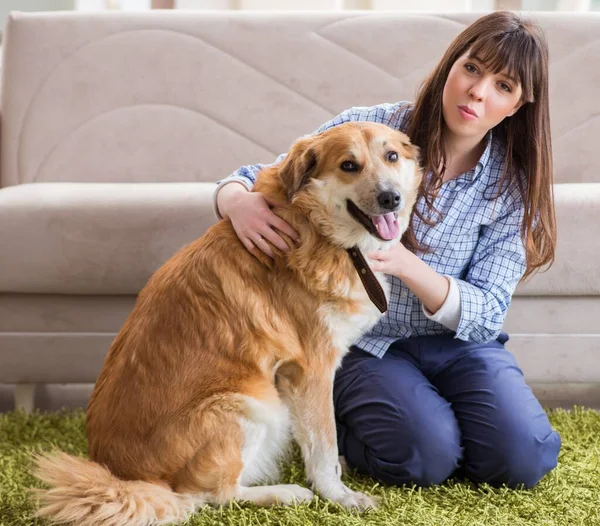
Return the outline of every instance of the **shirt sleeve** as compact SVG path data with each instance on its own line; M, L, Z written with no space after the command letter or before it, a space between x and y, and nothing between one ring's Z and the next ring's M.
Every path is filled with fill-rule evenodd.
M521 227L525 208L520 201L493 223L481 227L481 234L465 278L456 280L460 294L461 311L460 318L456 332L456 337L463 340L484 343L497 338L501 330L514 292L526 269L526 257L525 250L521 237Z
M260 170L268 166L274 165L284 159L286 154L280 154L272 164L259 164L243 166L223 180L217 181L217 186L213 194L213 211L218 219L223 219L217 205L217 199L218 193L225 185L232 183L238 183L244 185L249 192L251 190L256 180L256 177Z
M423 304L422 310L426 317L431 320L441 324L453 331L456 331L458 327L461 315L461 304L460 291L456 279L450 276L445 276L449 282L449 290L445 301L436 313L432 313L427 310Z

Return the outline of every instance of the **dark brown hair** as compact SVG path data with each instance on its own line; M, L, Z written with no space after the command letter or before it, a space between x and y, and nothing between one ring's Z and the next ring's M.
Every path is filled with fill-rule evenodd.
M495 73L507 69L509 76L516 78L522 86L522 105L514 115L506 118L494 128L494 133L502 139L506 148L506 163L494 199L509 186L518 185L525 207L525 212L521 233L526 252L526 270L523 280L541 268L554 262L556 241L556 227L553 194L553 172L549 112L548 83L548 46L541 28L535 23L509 11L496 11L475 21L455 38L436 67L419 89L407 132L412 142L420 148L423 168L431 177L424 177L420 190L430 211L436 211L433 205L435 192L442 182L446 163L442 139L444 124L442 109L442 93L451 68L458 58L467 53L480 59L486 67ZM408 246L416 250L423 249L416 242L412 225L403 239ZM430 224L419 212L415 210L420 219Z

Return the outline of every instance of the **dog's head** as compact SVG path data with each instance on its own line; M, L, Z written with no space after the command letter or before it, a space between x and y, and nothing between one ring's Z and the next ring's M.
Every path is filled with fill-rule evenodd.
M421 172L418 161L418 148L411 144L407 136L382 124L359 122L341 124L323 133L296 141L279 170L280 177L289 200L293 205L301 208L320 232L336 244L347 248L357 245L368 250L399 239L407 228L421 178Z

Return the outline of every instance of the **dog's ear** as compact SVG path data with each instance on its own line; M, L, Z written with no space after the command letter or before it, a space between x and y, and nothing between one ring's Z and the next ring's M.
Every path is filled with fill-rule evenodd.
M421 152L419 147L412 143L410 141L403 133L402 141L402 145L404 149L404 156L415 161L419 165L421 161Z
M282 165L279 174L288 198L291 200L295 193L306 184L313 173L314 173L318 163L318 157L314 141L314 137L300 139L294 143Z

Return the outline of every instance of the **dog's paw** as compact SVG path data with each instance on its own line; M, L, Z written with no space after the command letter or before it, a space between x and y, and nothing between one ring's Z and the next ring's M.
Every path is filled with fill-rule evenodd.
M294 484L290 484L288 485L281 485L277 486L276 500L279 504L286 505L302 502L306 502L312 500L314 496L313 492L307 488Z
M337 485L333 488L331 487L319 492L323 497L339 504L346 509L352 509L360 511L365 511L370 508L374 509L378 506L379 499L372 497L360 492L354 491L343 485Z
M348 509L355 509L361 512L365 511L368 509L374 509L377 507L379 499L372 497L360 492L353 491L347 488L342 498L338 502L339 504Z

